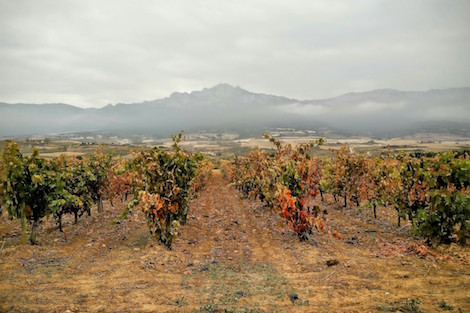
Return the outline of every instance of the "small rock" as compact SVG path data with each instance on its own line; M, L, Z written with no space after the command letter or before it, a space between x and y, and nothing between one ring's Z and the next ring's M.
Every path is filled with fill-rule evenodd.
M339 261L335 259L331 259L333 260L328 260L326 261L326 265L329 267L339 264Z
M194 263L190 262L187 264L187 267L191 267L194 266Z
M299 299L297 294L295 293L293 293L289 295L289 297L292 303L296 303L294 302Z
M205 265L204 265L200 267L200 271L207 271L210 269Z
M359 241L357 237L353 236L350 240L345 241L345 243L352 245L360 243L359 242Z
M218 264L218 260L216 259L214 259L210 262L213 264Z
M136 251L140 251L140 248L137 248L137 247L132 250Z
M237 291L233 294L237 297L243 297L245 295L243 291L239 290Z

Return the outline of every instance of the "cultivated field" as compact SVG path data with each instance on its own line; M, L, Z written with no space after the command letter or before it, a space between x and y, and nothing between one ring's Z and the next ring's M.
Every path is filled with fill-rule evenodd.
M344 235L343 241L317 233L312 242L301 242L281 223L282 219L260 203L242 198L239 192L227 186L219 171L214 171L205 189L191 202L188 223L180 229L180 234L170 250L156 243L150 236L141 212L134 213L129 219L118 225L109 225L123 210L123 204L106 205L103 213L93 212L92 217L80 219L78 225L72 225L73 219L66 219L64 233L60 233L51 221L45 223L42 228L38 246L19 245L19 222L2 219L0 235L5 244L0 261L0 311L9 312L225 312L396 312L436 312L440 311L465 312L470 310L470 251L468 247L444 246L430 252L409 235L409 226L396 227L393 212L383 208L378 208L378 219L374 219L370 211L344 208L334 204L332 198L326 198L326 222Z

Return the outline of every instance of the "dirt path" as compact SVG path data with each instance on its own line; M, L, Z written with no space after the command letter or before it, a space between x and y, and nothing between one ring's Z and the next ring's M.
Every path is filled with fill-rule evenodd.
M275 213L256 202L241 198L237 191L229 187L216 170L206 188L191 202L188 223L182 227L171 251L155 243L149 235L142 216L137 212L127 221L119 225L109 225L109 221L118 216L122 208L105 207L105 214L79 220L79 225L66 224L67 241L49 222L42 230L42 246L23 246L11 244L4 249L0 261L0 312L225 312L373 312L380 311L391 312L419 307L423 312L437 312L447 305L457 312L470 311L470 266L455 258L442 262L432 259L403 254L386 257L380 256L380 243L401 237L388 230L387 220L371 221L363 213L358 214L350 210L339 210L327 205L329 211L327 223L344 234L346 239L340 241L317 233L314 243L301 242L281 224L281 220ZM2 221L0 233L4 241L13 242L18 235L17 222ZM339 263L328 267L327 262L334 260Z

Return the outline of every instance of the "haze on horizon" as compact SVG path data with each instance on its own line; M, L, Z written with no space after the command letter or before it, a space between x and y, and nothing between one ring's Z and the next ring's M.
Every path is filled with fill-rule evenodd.
M452 1L381 1L375 0L353 1L236 1L104 1L0 0L0 102L17 103L65 103L83 107L102 107L110 103L133 103L166 97L175 91L191 91L213 86L222 82L240 86L248 90L284 96L297 99L315 99L333 97L348 92L387 88L406 90L422 90L470 86L470 2L462 0Z

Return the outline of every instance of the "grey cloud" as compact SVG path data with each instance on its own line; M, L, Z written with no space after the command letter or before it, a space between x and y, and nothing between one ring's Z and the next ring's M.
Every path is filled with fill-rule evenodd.
M385 88L408 90L470 86L470 18L470 3L464 0L452 1L305 1L104 1L0 0L0 102L63 102L85 107L100 107L110 103L143 101L164 97L175 91L191 91L225 82L262 92L285 95L300 99L325 98L348 92Z

